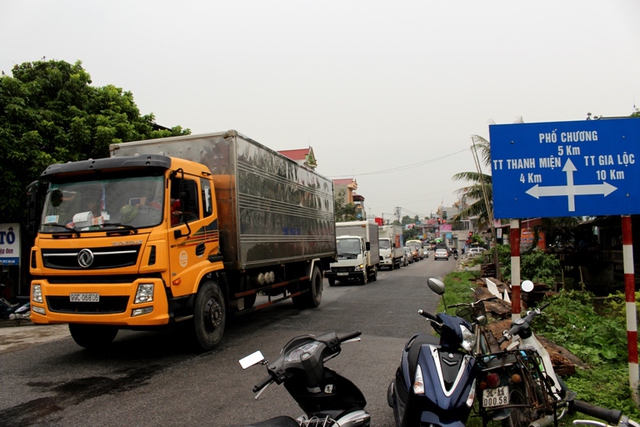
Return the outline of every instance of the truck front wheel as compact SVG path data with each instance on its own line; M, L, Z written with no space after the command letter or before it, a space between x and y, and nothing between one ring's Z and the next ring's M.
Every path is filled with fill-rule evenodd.
M206 351L212 350L221 342L225 327L226 321L226 308L224 296L218 284L213 281L206 281L201 286L196 297L194 306L193 329L196 342L200 348Z
M360 284L362 285L366 285L368 282L369 273L367 268L365 266L365 268L360 279Z
M69 330L72 337L78 345L87 349L88 350L100 350L106 348L115 338L118 332L118 328L114 326L106 325L71 324L69 324Z

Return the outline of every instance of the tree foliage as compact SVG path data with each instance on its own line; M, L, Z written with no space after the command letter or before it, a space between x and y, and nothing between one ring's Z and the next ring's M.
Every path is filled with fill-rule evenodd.
M107 157L109 153L109 144L160 137L189 134L189 130L177 126L171 129L163 129L154 124L154 114L141 115L131 93L113 85L98 87L91 86L91 78L79 61L72 65L64 61L44 60L14 65L11 76L3 74L0 79L0 149L5 160L0 166L0 185L4 191L0 193L0 222L18 222L23 217L24 191L28 184L39 177L40 173L50 164L92 158Z
M452 179L459 181L468 181L470 184L459 189L458 192L462 198L473 202L462 210L452 219L455 221L470 217L477 217L479 227L490 225L488 205L485 203L484 190L487 194L487 200L492 203L492 175L475 171L477 172L461 172L454 175ZM491 163L490 150L490 144L488 140L474 134L475 147L479 153L480 161L489 167Z
M335 195L334 206L334 213L336 222L340 222L353 221L358 220L356 206L352 203L346 203L346 195L345 190L341 190Z

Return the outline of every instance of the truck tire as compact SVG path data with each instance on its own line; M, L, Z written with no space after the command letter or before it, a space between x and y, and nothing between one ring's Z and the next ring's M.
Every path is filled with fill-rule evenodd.
M371 280L372 281L374 282L377 281L377 276L378 270L377 266L374 265L373 270L373 274Z
M360 279L360 284L364 286L365 285L368 283L368 278L369 274L365 266L365 270L364 270L362 275Z
M336 282L336 279L332 277L329 277L328 280L329 286L334 286Z
M323 284L323 276L320 268L316 265L313 269L308 284L305 285L309 291L301 295L292 298L294 305L300 309L307 308L315 308L319 306L322 300Z
M196 297L194 305L193 331L195 342L202 350L208 351L213 349L220 344L224 332L226 321L226 306L224 296L219 286L216 282L210 280L205 282L201 285Z
M390 265L390 270L394 270L396 268L395 261L396 260L392 260L391 267Z
M78 345L87 349L88 350L102 350L109 346L115 338L118 332L118 328L110 325L99 325L77 324L69 324L69 330L72 337Z

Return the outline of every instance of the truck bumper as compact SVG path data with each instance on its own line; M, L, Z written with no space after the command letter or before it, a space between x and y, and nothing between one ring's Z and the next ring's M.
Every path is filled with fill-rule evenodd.
M338 272L334 272L328 271L326 272L325 273L325 277L329 279L330 278L338 280L358 279L362 278L364 273L362 271Z
M169 311L167 297L162 281L158 279L152 279L140 278L131 283L94 283L82 285L74 284L52 284L43 279L31 281L31 321L36 324L80 323L85 324L100 324L127 327L137 327L163 325L169 323ZM150 296L143 302L135 303L136 295L140 289L145 288L149 296L149 286L140 287L140 285L154 285Z

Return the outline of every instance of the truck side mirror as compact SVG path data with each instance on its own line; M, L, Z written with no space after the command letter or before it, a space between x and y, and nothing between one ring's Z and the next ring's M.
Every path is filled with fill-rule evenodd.
M366 242L365 245L365 249L366 251L370 251L370 242Z
M38 221L39 193L41 190L41 186L39 181L34 181L28 185L26 189L28 218L27 223L27 232L29 236L34 237L37 232L38 228Z

